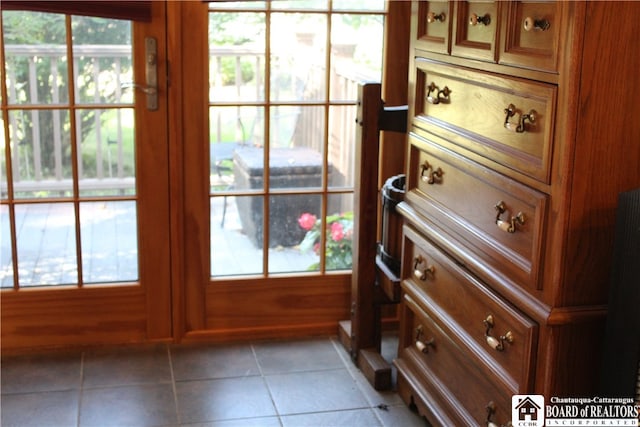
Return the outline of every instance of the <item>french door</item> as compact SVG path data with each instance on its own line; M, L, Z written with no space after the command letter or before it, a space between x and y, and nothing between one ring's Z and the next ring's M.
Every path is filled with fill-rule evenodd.
M178 333L189 339L238 339L337 332L337 321L349 318L352 255L354 193L355 139L358 81L382 79L383 41L388 4L384 1L312 1L188 2L181 3L183 34L181 49L183 108L185 113L183 156L184 172L184 287L174 295L183 311Z
M172 337L169 230L169 170L168 155L165 2L149 2L148 15L141 20L97 18L73 14L11 10L2 10L2 125L0 173L0 269L2 340L3 348L160 340Z

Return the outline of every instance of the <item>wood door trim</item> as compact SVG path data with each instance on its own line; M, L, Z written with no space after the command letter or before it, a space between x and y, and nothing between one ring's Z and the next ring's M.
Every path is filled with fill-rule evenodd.
M138 47L134 52L135 74L135 82L145 82L145 51L140 47L145 45L145 37L153 37L157 40L158 54L157 62L158 76L158 110L149 112L146 107L146 96L136 96L136 141L150 141L150 143L138 144L136 164L139 199L142 203L138 204L140 277L146 291L147 339L168 338L172 336L171 318L170 253L168 239L163 234L169 232L169 198L167 189L169 184L167 127L159 124L168 122L162 117L167 117L168 106L166 92L167 83L166 74L166 28L165 23L166 7L164 2L152 2L152 23L134 25L134 46ZM148 236L154 236L153 242L149 242ZM158 185L164 191L157 191ZM143 160L146 164L141 166Z
M181 166L175 168L183 184L175 194L180 194L182 215L182 251L178 252L183 259L181 280L176 283L176 287L181 287L174 305L177 315L181 317L180 328L176 333L177 337L189 331L205 329L206 286L209 282L209 246L210 242L209 209L209 182L201 178L209 174L207 146L202 141L208 141L207 129L208 117L207 97L209 91L201 89L208 87L208 23L207 4L202 2L180 2L181 13L180 26L180 40L175 42L181 52L189 52L185 55L179 54L181 67L179 87L175 88L180 94L181 127L174 133L180 137L175 142L174 150L183 150ZM181 70L189 70L188 76Z

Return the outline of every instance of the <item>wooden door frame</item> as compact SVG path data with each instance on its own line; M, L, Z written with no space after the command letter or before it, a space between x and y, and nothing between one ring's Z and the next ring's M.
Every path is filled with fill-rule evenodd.
M144 41L145 36L155 37L158 45L158 71L159 103L157 111L147 112L145 96L135 96L136 120L135 139L149 138L155 144L138 144L136 152L137 192L140 202L138 206L138 244L140 284L124 285L91 285L78 288L62 286L15 290L1 290L2 351L39 347L52 347L82 345L95 345L150 341L166 341L172 338L170 271L170 245L146 241L143 236L169 228L169 199L166 191L139 191L157 185L158 180L168 180L167 148L167 130L156 124L167 120L158 120L158 116L167 117L166 79L166 8L164 2L152 2L152 23L135 22L133 33L135 73L135 82L145 82L145 64ZM140 163L143 158L147 163Z
M204 146L199 150L185 150L186 144L207 139L204 129L207 107L207 91L203 91L208 85L205 72L208 58L206 37L207 31L207 3L168 2L168 41L172 83L168 101L175 109L169 128L170 148L170 193L172 208L172 252L179 255L172 257L173 320L175 340L182 340L189 331L204 329L205 298L204 294L203 277L208 277L206 270L207 261L201 259L200 254L208 252L208 225L204 223L207 199L202 196L208 194L207 181L196 187L198 175L206 174L207 167ZM196 240L185 236L199 236L203 234L207 237ZM189 37L186 33L184 22L189 22ZM184 81L188 74L189 84Z
M149 234L159 234L159 230L170 234L171 224L169 188L169 134L168 81L168 59L166 18L167 14L167 2L152 2L152 21L141 25L134 33L134 46L144 46L145 35L156 38L158 48L157 69L159 95L158 100L158 109L154 111L146 111L146 96L136 96L136 111L144 111L136 125L136 138L149 138L154 144L145 144L138 154L153 160L154 169L137 168L139 188L154 188L159 180L165 183L161 186L165 191L148 191L142 195L140 229L149 229ZM139 251L144 254L147 248L151 249L140 266L141 277L145 277L147 326L146 336L147 340L167 340L172 339L171 264L170 235L162 245L156 242L148 246L143 240L139 244ZM144 64L147 59L142 48L135 51L135 64ZM145 82L145 67L139 66L135 69L137 82ZM163 122L166 126L158 126Z
M271 278L258 278L250 282L233 280L221 281L210 287L209 257L209 183L197 177L207 176L209 171L207 147L200 142L209 140L203 125L208 121L208 23L207 4L199 2L169 2L168 25L169 61L171 65L171 81L175 82L169 95L170 106L176 106L176 114L172 115L170 131L170 165L172 213L172 252L182 256L172 258L173 304L173 321L175 338L180 341L206 340L211 341L222 341L338 333L338 321L349 317L351 286L351 274L329 275L297 279L293 277ZM406 30L410 9L400 2L389 2L393 17L386 22L385 47L397 45L402 46L396 60L384 59L384 94L393 105L406 103L407 91L408 46ZM379 187L389 174L399 174L405 169L405 137L395 135L383 135ZM294 320L295 314L277 324L276 317L289 310L291 306L282 305L284 300L302 302L295 313L304 312L306 319ZM238 294L239 286L249 295L249 303L266 307L275 304L273 309L258 315L244 310L248 300ZM280 298L274 297L265 289L267 280L282 294ZM309 299L321 300L330 309L324 311ZM225 316L244 319L236 326L225 320ZM332 295L327 295L326 288L332 288ZM316 318L308 314L316 309Z

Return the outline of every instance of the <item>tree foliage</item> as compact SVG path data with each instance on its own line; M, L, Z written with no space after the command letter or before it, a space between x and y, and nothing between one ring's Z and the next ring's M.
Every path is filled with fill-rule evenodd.
M3 34L5 46L19 45L40 46L45 50L61 52L55 56L38 54L6 55L7 72L15 99L10 101L21 104L54 104L57 96L59 104L68 100L68 67L70 62L66 56L67 25L65 15L39 12L3 11ZM131 45L131 23L127 21L100 18L71 16L71 34L74 46L89 45ZM94 71L97 66L102 76L108 80L114 78L114 58L107 57L95 58L78 56L71 63L77 66L74 72L77 89L76 94L79 102L115 102L115 88L112 84L106 91L98 87ZM41 156L40 165L44 176L52 176L55 165L54 134L54 122L51 114L24 114L16 114L17 132L13 137L21 146L33 148L35 141L31 130L34 125L33 120L38 118L39 138ZM63 120L61 124L63 169L70 171L70 137L69 120ZM77 117L81 123L80 141L94 129L95 110L82 110ZM128 58L121 62L120 74L131 73L132 61ZM30 61L35 68L36 83L34 87L30 87ZM66 110L60 113L64 117L69 116ZM99 90L99 99L95 98Z

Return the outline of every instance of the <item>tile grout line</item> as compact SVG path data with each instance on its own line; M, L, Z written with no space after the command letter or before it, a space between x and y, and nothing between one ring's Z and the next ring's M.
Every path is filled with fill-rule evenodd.
M254 343L250 343L250 347L257 367L259 372L260 377L261 377L269 395L270 400L272 404L277 418L280 425L283 426L283 423L278 408L274 399L273 394L269 386L264 373L261 365L260 365Z
M386 426L385 422L379 415L378 411L374 410L376 408L374 402L370 399L368 395L363 389L366 385L361 384L361 383L356 376L355 372L360 372L362 375L362 371L352 362L350 358L344 356L342 350L347 350L342 347L342 343L338 340L330 339L333 344L334 348L345 365L348 372L355 384L358 390L363 396L367 403L367 407L373 414L376 420L380 426ZM351 366L354 370L350 369Z
M172 390L174 399L174 403L176 415L176 422L179 426L181 422L181 416L179 408L177 392L177 388L174 371L173 364L172 354L169 345L166 345L167 352L171 378Z
M83 399L84 389L84 367L85 351L80 352L80 382L78 390L79 395L78 396L77 420L76 426L80 427L81 415L81 411Z
M358 370L358 368L349 358L345 358L342 351L343 350L342 345L339 341L332 338L329 338L332 344L334 349L343 363L344 366L353 380L356 381L356 378L352 371L353 369Z

